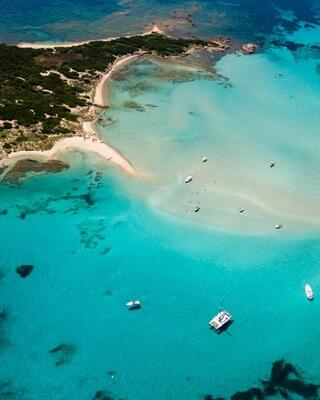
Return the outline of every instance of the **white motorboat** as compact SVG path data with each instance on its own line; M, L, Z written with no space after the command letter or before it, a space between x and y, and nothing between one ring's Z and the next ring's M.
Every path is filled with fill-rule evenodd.
M240 208L239 211L241 213L242 213L246 210L244 208Z
M200 208L201 207L197 206L194 208L194 212L197 212L195 213L199 212Z
M273 162L270 163L270 168L273 168L275 165L275 163Z
M278 230L280 229L284 226L282 224L278 224L274 227Z
M139 300L133 300L131 301L130 301L126 303L126 307L130 310L138 309L141 308L141 304Z
M203 163L207 162L208 158L207 160L207 157L203 157L202 160Z
M184 181L186 183L190 183L192 181L193 177L190 175L186 177Z
M305 285L305 290L306 296L309 300L313 300L314 296L313 291L310 285L308 284Z
M220 312L209 321L209 325L217 331L221 330L222 328L227 326L232 320L232 316L226 311L224 310Z

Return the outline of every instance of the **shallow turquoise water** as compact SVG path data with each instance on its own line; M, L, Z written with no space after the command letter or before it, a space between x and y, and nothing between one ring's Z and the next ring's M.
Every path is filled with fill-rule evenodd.
M305 381L320 384L318 334L320 326L319 309L320 276L319 271L320 240L319 235L319 78L316 54L308 48L293 53L281 46L251 57L228 55L215 66L218 73L228 79L206 79L194 70L147 60L134 64L117 75L111 89L113 102L105 117L115 121L99 127L101 134L149 178L145 181L130 179L97 159L74 152L63 156L72 165L68 171L55 175L31 177L18 186L0 186L0 358L0 396L26 400L99 400L98 391L107 391L115 399L141 400L202 399L207 395L228 397L254 386L261 387L261 379L268 379L273 361L284 359L299 368ZM222 298L235 321L225 333L218 336L208 329L208 321L217 311ZM142 310L128 313L123 304L134 297L142 301ZM34 271L24 280L14 270L22 264L34 264ZM289 39L314 43L314 35L300 30ZM307 302L303 287L309 281L315 290L315 301ZM124 101L134 101L145 109L143 113L124 105ZM191 172L195 178L191 185L185 186L182 179ZM284 229L275 232L274 223L284 222ZM192 210L199 200L202 210L196 215ZM237 209L244 204L247 212L240 216ZM209 156L207 165L200 163L203 154ZM276 160L276 167L271 170L267 164ZM49 352L62 344L63 351Z
M36 178L13 190L2 188L1 207L8 210L8 215L1 218L1 262L5 275L1 282L1 307L7 309L8 315L1 328L2 343L1 360L6 369L1 371L1 381L9 381L18 393L16 398L41 399L92 399L96 390L107 390L122 398L135 399L197 399L208 393L226 396L255 384L268 376L273 361L283 358L301 367L308 381L319 382L318 332L320 325L318 315L319 299L310 304L305 298L303 288L306 281L311 282L317 292L320 282L318 267L320 244L319 238L283 240L219 234L156 212L140 201L130 198L126 192L128 181L109 170L103 171L103 179L87 190L95 175L86 175L93 165L75 153L72 158L77 168L56 176ZM226 333L218 336L207 328L208 319L216 312L222 297L226 308L234 315L235 322ZM47 351L63 343L75 345L76 351L65 365L55 366L55 358ZM22 280L15 272L16 266L30 263L35 266L33 274ZM144 306L137 312L128 312L123 305L127 300L137 296ZM93 206L74 196L88 193L92 194ZM37 212L18 219L26 206ZM106 255L102 255L106 247L111 249ZM79 182L79 170L83 175Z
M320 119L317 111L320 106L319 96L320 84L317 68L318 59L313 57L302 59L285 48L273 47L266 52L250 56L235 54L225 56L214 66L218 75L210 80L198 74L199 68L173 67L148 58L132 63L121 74L116 74L109 90L112 98L111 108L103 113L107 122L97 126L102 137L126 156L133 164L150 181L151 191L146 197L149 202L162 210L195 221L234 231L274 234L274 225L280 222L286 224L286 232L304 234L311 231L312 235L319 233L320 199L319 195L320 143L319 137ZM192 184L184 185L184 179L188 174L194 177ZM198 204L202 211L195 215L193 209ZM239 215L240 207L246 208L245 214ZM268 168L271 161L277 163L273 169ZM200 161L204 155L209 161L204 164Z

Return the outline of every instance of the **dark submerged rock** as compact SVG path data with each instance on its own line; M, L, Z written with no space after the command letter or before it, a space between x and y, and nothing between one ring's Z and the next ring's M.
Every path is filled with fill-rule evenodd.
M24 278L31 274L31 273L34 268L34 266L32 265L21 265L21 266L16 268L17 275L18 273L22 279L23 278Z
M106 391L102 390L100 390L96 392L92 400L114 400L112 396Z
M48 173L57 173L62 171L68 168L68 164L64 163L63 161L57 160L50 160L43 162L38 161L30 159L24 159L16 162L13 167L9 169L7 173L4 175L3 180L6 183L17 183L23 178L30 172L39 173L43 172Z
M233 394L230 398L232 400L263 400L269 398L280 397L284 399L291 399L293 394L295 399L298 396L303 399L308 400L319 400L319 390L320 386L318 384L308 383L304 381L302 376L298 370L294 365L283 360L277 360L272 365L269 380L261 380L262 388L252 387L245 391L240 391ZM209 394L204 397L204 400L214 400L213 396ZM220 398L215 398L215 400L224 399L219 397Z
M0 383L0 399L12 399L16 397L18 393L17 392L12 386L11 382L7 381Z
M80 195L80 198L84 200L88 206L90 206L94 205L94 201L93 196L89 193L85 193L87 194Z
M265 396L262 390L254 387L247 390L248 391L238 392L236 393L231 396L231 400L262 400L266 397Z
M71 344L61 344L49 351L49 353L55 357L56 358L55 365L58 366L64 365L70 362L74 356L76 352L76 346L75 346Z

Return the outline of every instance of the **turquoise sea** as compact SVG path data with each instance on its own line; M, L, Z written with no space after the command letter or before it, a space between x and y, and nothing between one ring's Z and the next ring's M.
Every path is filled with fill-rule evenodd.
M71 167L60 174L29 176L20 185L0 185L0 399L45 400L98 400L117 399L138 400L283 399L320 399L320 355L318 334L320 329L320 180L319 175L320 159L319 74L320 52L319 27L304 25L312 13L301 14L292 30L284 23L304 8L293 3L289 11L280 3L282 23L274 26L259 53L252 56L230 54L216 61L204 54L192 57L181 65L147 57L133 62L114 75L109 91L112 106L103 113L97 128L103 138L122 153L144 175L144 179L132 179L95 157L77 152L65 153L62 157ZM235 318L227 331L219 335L208 328L208 322L217 312L223 298L223 305ZM134 312L127 311L124 303L136 297L142 302L142 308ZM35 266L29 276L21 279L15 268L26 264ZM315 299L311 303L305 297L304 286L308 281L314 287ZM194 180L186 186L183 181L190 173ZM242 13L251 12L240 2ZM279 230L274 229L277 222L285 225ZM199 204L200 212L192 211ZM205 155L208 163L200 162Z

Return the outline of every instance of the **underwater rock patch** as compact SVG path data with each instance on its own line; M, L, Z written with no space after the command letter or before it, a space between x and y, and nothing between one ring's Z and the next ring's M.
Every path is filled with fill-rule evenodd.
M108 392L103 390L98 390L100 391L97 391L92 399L93 400L114 400L114 398Z
M1 210L0 212L0 216L4 216L8 214L8 211L4 209L5 210Z
M85 221L77 225L80 235L80 241L83 246L87 249L100 249L101 252L107 254L110 249L105 246L105 242L106 236L105 238L104 232L106 228L104 220L100 219L98 220L93 220Z
M6 309L2 309L0 312L0 348L2 348L6 347L9 343L8 339L6 338L5 331L5 324L7 323L9 315L8 311Z
M34 266L32 265L21 265L21 266L16 268L16 271L18 275L20 275L21 278L24 278L31 274L32 270L33 272Z
M107 247L105 248L100 251L100 255L106 255L110 252L111 248L109 247Z
M16 397L18 393L12 386L11 382L7 381L5 382L1 382L0 385L0 399L12 399Z
M145 107L142 105L134 101L128 101L130 100L126 101L123 104L124 107L130 109L134 109L136 111L143 112L145 111Z
M71 362L76 352L76 346L75 346L71 344L61 344L56 347L50 350L49 353L54 356L56 360L55 362L55 366L59 366L67 364Z
M285 399L291 399L290 395L298 396L303 399L308 400L319 400L319 390L320 386L318 384L308 383L304 381L302 376L294 365L283 360L278 360L273 363L269 379L261 381L262 388L252 387L245 391L240 391L233 394L230 398L232 400L263 400L270 397L280 396ZM223 400L223 398L214 398L209 394L203 397L204 400L216 400L220 399Z
M3 180L6 183L17 183L29 173L31 172L36 173L40 173L44 172L47 173L58 173L68 168L68 164L64 163L63 161L57 160L50 160L43 162L38 161L31 159L24 159L16 162L12 168L8 170L8 172L4 175Z

